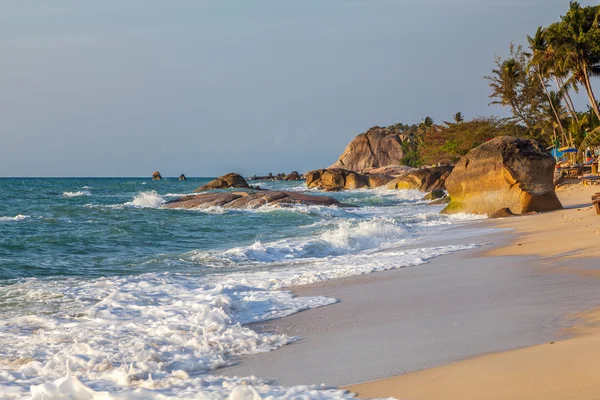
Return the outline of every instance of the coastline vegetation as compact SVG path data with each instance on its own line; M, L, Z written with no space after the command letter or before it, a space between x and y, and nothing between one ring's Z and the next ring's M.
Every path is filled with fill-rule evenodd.
M417 166L439 163L453 163L474 147L497 136L510 135L535 139L547 147L553 146L579 149L580 153L587 147L600 145L600 104L592 86L592 79L600 77L600 5L582 7L577 1L570 1L568 11L556 22L546 27L538 27L532 36L527 36L527 47L510 43L508 58L497 56L495 60L496 67L485 77L491 89L490 105L500 105L509 109L512 115L506 118L488 117L479 117L466 121L461 113L454 114L453 120L437 124L428 116L420 124L407 125L400 123L387 127L410 138L403 143L405 154L401 164ZM585 95L588 101L587 109L577 110L573 99L574 95Z

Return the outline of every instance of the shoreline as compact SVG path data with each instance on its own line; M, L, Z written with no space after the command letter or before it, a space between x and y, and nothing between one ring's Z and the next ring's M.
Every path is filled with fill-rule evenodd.
M580 293L573 293L574 302L578 304L579 310L566 313L563 319L569 322L568 326L555 325L555 330L563 337L556 341L544 341L534 345L506 351L485 353L456 362L377 380L346 386L347 390L357 393L359 397L394 397L406 399L510 399L519 398L552 400L576 398L600 399L597 389L600 385L600 378L596 373L600 368L600 363L593 350L600 345L600 306L588 307ZM600 281L600 268L594 260L600 253L597 243L600 239L600 219L592 208L590 198L597 188L572 185L556 192L566 208L543 214L488 221L495 227L511 230L513 238L504 245L488 249L484 254L490 257L531 256L522 266L524 270L537 271L546 276L578 276L588 281L588 286L595 287Z
M574 324L568 317L573 313L600 306L600 301L594 295L600 287L600 281L590 286L582 274L548 274L539 263L540 256L525 252L500 255L498 251L524 241L513 225L551 213L501 220L489 220L466 224L456 229L503 229L502 233L492 233L477 237L479 244L494 242L476 249L461 251L435 258L424 265L326 281L292 289L297 296L322 296L338 298L339 303L305 311L281 319L252 324L254 330L287 334L300 337L298 341L273 352L240 357L236 365L219 370L219 374L234 376L254 375L285 385L322 383L341 386L387 378L461 361L486 354L524 348L568 337L566 329ZM391 396L385 392L374 394L359 384L344 388L368 396ZM474 242L475 238L429 241L426 245Z

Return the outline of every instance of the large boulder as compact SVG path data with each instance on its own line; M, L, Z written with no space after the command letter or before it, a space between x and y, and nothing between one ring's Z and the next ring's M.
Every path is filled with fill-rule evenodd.
M284 177L284 180L288 181L292 181L301 180L301 176L300 175L297 171L294 171Z
M297 205L311 205L326 206L353 207L355 206L342 203L331 197L321 196L313 196L295 192L277 191L262 191L258 192L216 192L185 196L166 203L162 208L204 209L217 206L232 209L254 209L266 205L282 207Z
M320 170L309 171L306 175L306 183L309 188L317 188L331 191L347 189L355 189L367 187L372 188L386 185L394 177L383 174L363 174L353 171L342 169L322 169Z
M464 212L491 215L502 209L513 214L548 211L563 208L554 190L553 179L555 160L549 152L535 141L508 136L502 136L493 139L479 146L460 159L450 176L446 180L446 187L452 202L441 212L452 213Z
M410 166L400 165L388 165L383 167L373 168L369 168L362 171L362 173L377 174L378 173L396 177L404 175L409 172L410 172L416 169Z
M221 189L234 188L250 188L250 187L244 178L240 175L236 173L229 173L229 174L221 176L211 181L199 188L194 191L199 192L209 190Z
M152 178L154 180L161 180L162 178L160 172L156 171L154 173L153 171Z
M327 169L344 169L354 171L361 171L371 168L377 168L392 165L400 165L401 160L404 156L404 151L402 147L402 141L406 136L395 130L376 126L357 136L349 143L344 151L337 161Z
M392 189L398 189L402 190L409 189L415 189L424 192L429 192L440 189L445 190L445 181L450 176L453 166L447 164L446 166L432 167L418 169L411 171L406 174L396 178L387 184L387 188Z

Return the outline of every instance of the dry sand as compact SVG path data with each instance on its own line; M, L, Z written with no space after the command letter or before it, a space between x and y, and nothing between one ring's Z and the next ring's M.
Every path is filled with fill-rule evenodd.
M568 331L573 337L568 339L501 353L486 355L447 365L402 375L378 381L355 385L347 388L365 397L395 397L399 399L426 400L445 399L542 399L546 400L563 399L600 399L600 311L592 311L572 316L578 323ZM532 256L521 268L543 271L545 275L579 275L595 281L600 274L593 259L600 255L600 219L591 206L591 195L600 191L600 187L585 187L579 184L556 191L566 209L538 215L513 218L489 222L496 226L513 229L517 236L510 244L488 251L488 256ZM586 308L586 304L581 304L581 310Z

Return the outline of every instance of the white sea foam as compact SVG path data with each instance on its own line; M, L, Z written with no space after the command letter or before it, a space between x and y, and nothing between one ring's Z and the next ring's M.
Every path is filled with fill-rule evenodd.
M45 281L34 279L0 290L0 302L9 301L52 308L53 304L60 304L61 314L39 312L2 319L0 326L0 391L17 394L13 397L52 398L68 394L75 398L164 398L170 396L178 398L243 398L247 395L314 398L344 398L350 395L337 391L324 391L314 387L285 388L270 386L254 378L220 378L205 374L232 362L232 358L241 355L272 350L296 340L283 334L259 333L250 329L245 323L281 317L303 310L333 303L334 299L322 297L299 298L279 289L336 278L426 263L429 258L475 246L449 246L403 250L396 247L406 236L403 226L388 218L374 218L366 221L336 220L316 238L291 239L230 249L222 253L196 252L185 254L182 258L206 267L212 262L222 267L235 266L237 272L196 276L155 273L141 276L59 281L49 286ZM41 305L35 298L45 299Z
M83 191L67 192L63 192L63 197L75 197L86 196L90 196L92 195L90 191L88 190L81 190Z
M5 222L20 221L25 220L31 218L31 217L32 216L19 214L13 217L4 216L0 216L0 222Z
M124 204L126 206L138 208L157 208L161 206L165 201L161 195L159 195L156 191L152 190L153 191L147 191L141 192L136 195L133 200Z

